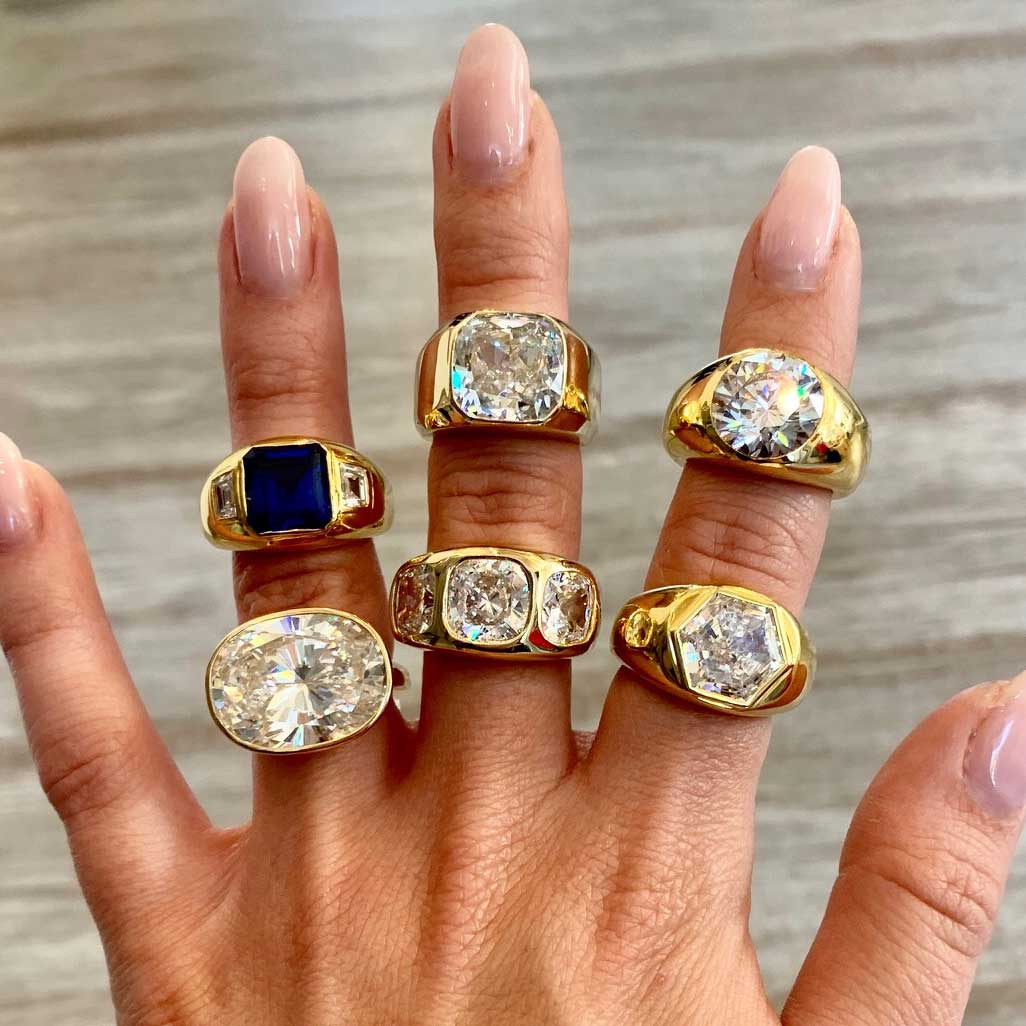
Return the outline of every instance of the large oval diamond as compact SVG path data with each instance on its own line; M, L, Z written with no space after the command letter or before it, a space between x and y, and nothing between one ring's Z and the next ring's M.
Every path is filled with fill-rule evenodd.
M252 620L229 635L212 655L207 675L209 705L217 722L233 740L248 747L267 752L296 752L338 743L368 728L384 710L390 696L390 674L382 641L364 622L344 614L321 610L306 610Z
M823 394L819 379L808 363L777 352L761 351L740 356L728 365L715 388L711 404L712 423L717 434L731 449L751 459L769 459L782 457L796 450L810 438L821 420L823 409Z
M559 408L564 389L566 356L563 336L556 323L543 315L511 313L474 314L461 325L454 345L451 375L451 390L454 403L469 418L499 422L542 423Z

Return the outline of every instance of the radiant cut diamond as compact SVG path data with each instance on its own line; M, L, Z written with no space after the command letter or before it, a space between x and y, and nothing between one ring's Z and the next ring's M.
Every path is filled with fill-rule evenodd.
M232 520L237 518L238 512L234 494L233 473L229 471L220 475L213 481L212 490L214 503L215 515L218 520Z
M733 450L752 459L769 459L784 456L796 450L811 437L823 415L823 395L819 379L808 363L776 352L762 351L742 356L732 362L723 373L715 389L711 405L713 427L721 439Z
M341 467L342 505L345 509L354 509L367 506L369 501L369 476L367 470L361 467L345 465Z
M717 593L693 617L677 630L677 640L689 686L694 690L720 695L746 703L755 697L763 686L785 666L773 613L766 606L733 596Z
M566 356L564 339L556 323L547 317L533 314L494 313L474 315L461 325L454 347L451 386L453 401L466 416L480 420L522 423L540 423L548 419L559 406L564 389Z
M434 592L434 572L425 564L417 564L405 568L400 573L397 580L395 598L395 612L396 626L401 633L410 636L423 633L431 628L434 618L435 597Z
M389 691L384 648L365 626L344 615L308 611L259 621L231 636L215 651L208 673L209 702L218 721L232 738L263 751L289 752L343 740L370 725L378 717L388 701Z
M458 640L483 645L494 645L517 640L526 628L531 610L531 585L526 570L518 561L508 558L469 557L460 561L450 572L444 601L444 618L449 633Z
M596 597L594 585L590 578L577 570L560 570L550 575L546 581L541 602L539 625L543 637L553 645L564 646L581 644L587 639L591 628Z

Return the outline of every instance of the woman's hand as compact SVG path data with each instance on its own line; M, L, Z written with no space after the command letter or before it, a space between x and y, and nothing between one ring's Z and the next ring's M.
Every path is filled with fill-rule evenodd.
M433 652L425 660L422 720L412 731L392 709L365 735L325 754L254 760L253 822L231 832L213 829L168 756L133 687L107 623L72 514L58 484L5 441L0 449L0 638L11 662L42 783L65 824L83 888L104 939L119 1023L146 1026L607 1024L768 1024L780 1021L768 1004L747 927L756 785L769 738L769 723L702 712L676 703L621 671L613 682L596 737L571 733L567 662L521 666ZM781 1017L788 1026L956 1026L996 912L1026 797L1026 704L1022 682L971 688L932 715L893 755L858 808L822 928ZM336 251L330 220L291 150L278 140L260 140L241 158L220 241L223 343L234 444L298 433L351 442ZM490 25L470 37L437 124L434 146L440 320L482 306L567 314L568 229L557 132L542 101L530 91L526 57L512 33ZM796 154L741 249L725 317L720 351L782 341L846 382L854 359L860 271L859 244L831 154L814 148ZM820 554L830 503L824 491L694 464L682 474L646 583L713 582L751 587L800 612ZM576 555L580 530L581 462L576 443L456 430L436 436L429 461L430 548L490 544ZM306 554L243 554L235 559L236 596L241 617L309 604L351 610L387 631L385 588L370 542Z

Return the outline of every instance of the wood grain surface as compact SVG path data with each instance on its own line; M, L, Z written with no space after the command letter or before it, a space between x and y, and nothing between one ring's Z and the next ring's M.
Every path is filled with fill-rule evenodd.
M855 388L875 428L874 463L861 491L839 505L805 619L822 655L816 695L778 723L761 790L753 928L772 995L783 996L820 918L850 812L875 769L918 718L964 685L1013 673L1026 663L1025 360L1026 6L1016 0L890 0L645 3L314 0L0 0L0 426L65 482L80 515L114 625L148 705L191 782L218 821L233 822L248 799L248 761L209 724L200 685L208 651L233 621L227 557L205 546L194 517L199 485L228 445L217 340L214 240L236 157L250 139L273 131L292 141L333 214L340 239L358 440L394 480L398 523L380 546L387 573L423 545L425 449L408 418L415 353L435 323L429 140L462 37L481 20L503 20L521 35L532 58L533 79L561 126L574 235L571 319L602 354L606 399L602 431L586 453L585 558L601 578L611 610L639 586L676 472L659 448L657 426L673 383L711 356L736 249L790 152L808 141L834 148L865 247L863 323ZM92 1026L112 1021L100 946L75 884L61 829L37 788L7 677L0 688L0 1023L21 1026ZM1026 867L1019 863L965 1020L973 1026L1026 1024ZM603 646L580 662L574 693L578 724L595 723L613 664Z

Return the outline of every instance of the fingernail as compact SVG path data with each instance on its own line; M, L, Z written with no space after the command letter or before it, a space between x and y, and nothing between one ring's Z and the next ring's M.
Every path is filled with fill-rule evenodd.
M17 446L7 435L0 433L0 547L10 546L20 541L31 531L34 521L34 513L29 493L22 456Z
M836 158L829 150L816 146L808 146L794 154L783 170L764 213L756 256L756 275L767 284L785 291L812 291L818 286L829 264L838 229L841 205L841 178Z
M288 143L273 137L265 137L254 142L244 151L237 165L234 178L234 226L239 273L244 286L253 292L270 297L286 298L295 294L309 279L312 265L310 212L304 173L298 157Z
M451 93L450 118L451 142L456 168L469 179L483 183L499 182L512 174L522 164L527 148L531 97L528 59L522 44L513 32L501 25L487 24L473 32L466 41L458 60Z
M992 816L1002 818L1021 812L1026 805L1026 674L1022 674L1002 689L1005 693L1004 700L989 712L970 739L965 762L965 777L968 790L979 806Z

